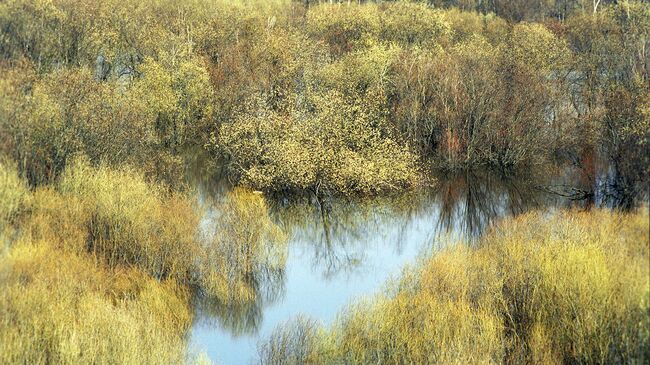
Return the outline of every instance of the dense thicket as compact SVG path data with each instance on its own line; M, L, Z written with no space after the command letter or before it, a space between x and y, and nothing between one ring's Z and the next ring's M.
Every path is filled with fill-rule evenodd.
M186 147L204 146L216 156L226 157L231 178L243 184L265 191L306 190L351 193L381 193L419 184L426 167L454 169L485 165L511 170L559 160L580 163L599 151L631 182L647 179L647 156L641 152L648 139L650 4L636 1L606 2L557 1L535 2L535 7L526 6L526 1L440 2L330 3L206 1L56 1L13 0L0 3L0 49L1 65L0 132L3 136L1 150L15 159L21 172L33 185L54 180L72 155L84 154L94 163L139 165L149 175L175 182L179 176L180 157Z
M215 222L218 236L202 238L197 230L199 214L186 194L170 192L162 186L146 182L142 174L128 168L91 167L86 159L77 159L66 168L57 184L30 191L10 163L0 162L0 343L0 363L100 363L155 364L184 363L191 360L186 344L186 334L193 316L192 301L198 297L214 306L249 305L260 300L262 279L271 270L283 270L285 253L284 236L268 217L265 201L260 195L238 188L228 195L216 208L223 212Z
M588 15L597 12L609 4L616 4L617 0L544 0L540 1L530 0L425 0L422 2L444 7L457 7L464 10L472 10L484 13L494 13L501 17L513 21L543 21L549 19L563 20L569 17L579 15Z
M492 228L479 242L479 248L470 248L463 244L443 250L406 272L383 293L369 300L353 304L342 312L332 327L324 329L314 320L299 317L280 328L260 346L260 362L264 364L306 364L372 363L393 364L416 363L430 364L535 363L543 364L604 363L644 363L650 355L648 344L650 337L648 310L650 281L648 235L648 214L647 210L631 215L622 215L606 211L564 212L553 215L533 213L506 220Z
M0 2L0 340L0 363L181 363L190 360L185 335L196 303L231 327L279 294L285 261L284 235L270 219L263 196L249 190L375 195L404 190L433 180L429 171L488 168L511 172L560 161L589 166L597 155L604 156L623 196L635 196L649 177L647 146L650 129L650 5L644 1L524 0L385 2L337 1L241 0L6 0ZM597 214L577 217L578 231L569 230L560 219L528 218L513 224L514 239L491 233L483 250L448 250L421 269L417 280L405 280L393 296L381 297L368 315L352 311L323 339L312 339L312 323L304 321L275 337L263 351L267 359L341 361L387 361L398 355L416 362L477 360L595 362L624 362L647 359L647 266L647 247L633 246L647 236L647 214L619 228L617 215ZM224 163L230 179L242 186L227 193L210 215L215 234L200 236L200 216L189 192L180 190L185 154L198 148ZM574 247L563 239L544 241L537 228L543 223L582 244ZM459 330L442 326L440 314L457 319ZM429 326L421 337L407 335L416 323ZM568 316L583 320L577 329ZM313 355L312 346L327 350Z

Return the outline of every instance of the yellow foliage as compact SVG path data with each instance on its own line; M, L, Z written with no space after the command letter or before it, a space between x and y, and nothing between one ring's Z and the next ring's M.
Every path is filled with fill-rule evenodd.
M650 257L647 207L636 213L626 214L607 211L540 213L534 212L504 221L494 227L473 248L461 243L435 254L416 268L405 271L402 278L389 286L388 290L370 300L354 304L341 313L335 325L326 331L317 327L304 331L304 320L281 328L261 348L262 363L282 363L283 356L290 360L296 353L306 363L452 363L456 364L513 363L642 363L647 356L650 337L650 268L647 263ZM297 343L292 337L297 333L306 333L307 339Z
M5 227L5 225L12 223L16 218L28 208L31 198L26 182L19 178L17 171L13 163L0 159L0 233Z
M218 143L232 159L233 170L243 183L257 189L269 191L328 191L345 194L370 194L385 193L416 185L419 178L419 170L416 156L391 138L391 133L385 114L379 105L369 105L362 102L348 102L340 93L332 92L325 95L315 95L317 108L312 115L305 115L300 111L288 115L271 112L255 115L243 115L237 120L222 127ZM373 94L376 98L381 100L381 95Z
M3 345L0 363L23 361L31 363L186 363L192 359L187 352L186 333L191 323L193 296L224 305L253 306L262 300L258 292L270 293L284 269L286 250L284 235L269 218L266 204L262 195L236 188L219 205L220 213L215 222L217 234L209 241L198 235L199 215L185 194L170 192L164 186L147 182L142 175L128 168L91 167L87 160L78 159L68 166L55 186L39 188L31 194L11 166L0 164L0 176L10 189L1 196L7 203L6 219L16 227L17 235L10 235L3 229L0 236L0 340ZM228 319L232 312L223 311L222 315ZM11 219L24 210L20 220Z
M307 14L307 33L321 40L328 45L333 55L338 56L353 50L363 48L373 43L380 31L380 14L376 5L359 6L355 5L346 6L332 5L324 5L326 4L311 8Z
M566 42L555 35L542 25L538 24L520 23L513 27L510 40L504 44L504 49L501 51L508 57L510 62L513 62L523 68L529 68L533 74L537 74L548 78L552 72L560 72L569 61L570 55Z
M425 4L403 1L399 1L394 3L385 5L381 14L381 32L380 36L383 41L390 42L394 42L405 45L416 45L422 47L432 48L437 44L444 42L450 34L450 24L446 21L443 13L435 10Z
M0 363L18 363L25 362L35 364L55 363L64 364L93 363L156 364L183 363L186 358L183 334L189 326L191 316L186 293L172 281L158 282L136 270L128 269L113 271L94 265L92 258L64 252L43 241L33 242L18 242L6 257L0 258L0 283L2 287L0 298L0 341L3 345L0 354Z

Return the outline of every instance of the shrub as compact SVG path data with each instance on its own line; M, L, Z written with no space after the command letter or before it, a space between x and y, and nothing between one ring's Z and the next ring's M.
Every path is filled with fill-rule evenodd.
M217 234L210 238L200 236L198 231L200 214L192 205L186 193L171 192L163 185L147 182L142 174L128 168L92 167L87 160L78 159L67 167L56 186L38 188L31 195L25 187L21 198L20 181L14 171L2 164L2 175L12 186L11 194L2 197L9 202L7 216L14 216L22 201L30 202L29 209L17 224L17 238L10 240L1 231L0 270L0 336L3 346L0 362L12 363L20 360L36 363L184 363L190 359L185 336L191 322L193 298L200 298L226 306L254 307L268 298L281 282L286 252L283 234L270 220L263 197L243 189L233 190L218 207L220 213L215 222ZM225 310L217 313L227 321L233 313Z
M311 329L303 342L291 341L292 334L301 331L302 324L288 325L261 346L262 362L275 363L292 360L295 353L313 363L642 363L648 358L650 273L647 263L650 256L648 229L648 211L645 207L640 213L628 214L600 211L585 212L529 213L497 224L473 248L460 244L435 254L415 268L406 270L402 278L372 300L356 303L344 311L330 330Z
M372 46L366 49L349 53L337 60L324 66L315 73L314 88L326 90L335 90L345 95L352 100L359 100L371 104L378 104L384 101L377 96L384 96L375 94L367 95L368 92L388 89L388 85L394 80L393 65L400 51L399 47Z
M337 5L322 5L310 8L307 14L306 30L309 35L325 43L334 57L338 57L350 51L364 48L374 43L380 31L380 16L376 4L362 6L358 5L343 6Z
M416 45L422 47L431 48L445 41L450 32L449 23L445 21L443 14L423 4L419 4L403 1L385 5L381 13L381 28L379 36L382 41L389 42L393 42L403 45Z
M455 169L486 165L503 169L513 169L547 163L552 156L552 146L559 137L558 130L567 131L565 120L569 118L565 103L561 99L563 89L561 72L567 61L569 54L564 43L543 27L522 24L514 27L505 39L495 47L483 36L475 35L443 51L406 50L395 64L395 97L392 101L393 119L400 131L424 154L430 155L433 164L444 169Z
M100 83L94 80L88 69L75 69L55 72L39 78L31 78L27 75L13 74L18 80L0 99L0 113L3 117L2 127L12 138L8 153L18 162L20 171L33 185L53 182L64 169L68 161L78 154L86 155L95 165L103 162L113 164L129 163L141 167L146 173L173 182L178 181L180 160L160 142L166 138L156 129L156 122L146 104L135 98L135 94L124 92L116 81ZM10 79L5 81L11 85L14 81ZM21 84L26 77L28 84Z
M408 149L400 146L391 136L384 112L377 106L369 106L363 102L347 102L340 93L333 92L321 96L315 95L315 110L308 114L298 111L288 115L271 112L266 114L244 115L234 122L223 126L217 143L231 160L231 171L240 182L253 188L268 191L312 191L317 193L325 191L346 194L373 194L391 192L403 187L415 186L419 177L417 159Z
M314 321L303 317L299 317L294 320L288 322L274 331L267 342L261 344L258 349L260 363L276 365L293 365L313 363L317 359L312 357L313 353L313 346L318 338L320 329L318 324Z
M132 88L128 90L128 97L134 102L142 105L150 127L155 131L161 145L172 152L176 152L189 144L192 139L200 138L205 139L213 121L213 90L207 69L201 59L184 59L178 60L173 57L165 57L159 62L147 57L136 69L142 75L134 80Z
M94 264L92 258L62 251L44 241L30 242L23 241L15 245L7 256L0 258L0 283L2 290L0 297L0 340L4 346L0 356L1 363L58 363L63 364L94 363L155 364L184 363L186 358L184 334L190 323L191 316L186 292L171 280L160 283L134 269L109 270Z
M0 158L0 233L5 227L5 225L13 223L16 218L20 215L28 208L30 200L30 192L25 181L20 178L16 169L11 161L5 161Z
M450 36L452 44L463 42L475 36L481 35L487 38L492 44L498 44L507 35L508 25L504 19L496 16L493 13L485 14L463 11L456 8L451 8L440 11L444 20L449 24L450 30Z
M33 238L46 240L65 250L78 253L87 252L100 259L109 267L135 267L159 280L172 279L187 287L196 287L205 295L225 302L232 295L244 302L252 300L257 292L245 285L260 281L255 275L271 268L279 269L283 267L283 249L275 247L276 242L282 242L282 235L268 217L263 198L242 190L235 190L220 207L223 211L218 222L218 232L213 241L204 242L197 230L200 217L185 194L168 192L164 186L146 182L142 175L127 168L115 169L104 167L93 168L85 160L77 160L63 175L55 191L48 188L41 189L34 194L34 211L28 225ZM241 226L247 230L242 232L236 228Z

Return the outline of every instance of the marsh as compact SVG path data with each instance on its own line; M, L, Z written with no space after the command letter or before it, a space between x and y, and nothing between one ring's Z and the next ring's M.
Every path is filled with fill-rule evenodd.
M650 112L650 4L637 0L475 1L117 0L9 0L0 2L0 364L170 364L526 363L646 363L650 357L648 211Z

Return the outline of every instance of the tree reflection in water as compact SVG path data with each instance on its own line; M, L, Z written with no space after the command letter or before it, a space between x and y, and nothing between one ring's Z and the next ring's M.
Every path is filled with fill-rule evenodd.
M409 202L420 201L410 194L395 198L381 198L357 200L341 199L323 199L318 202L313 199L303 199L276 206L274 210L274 217L282 228L291 238L291 242L309 242L313 253L312 266L321 271L325 279L329 278L340 273L349 273L363 263L366 253L366 246L369 242L369 237L385 239L385 233L382 227L404 226L409 224L409 217L413 215L409 210L413 207ZM405 240L397 239L395 243L399 254L399 245Z
M290 196L269 198L269 209L255 216L254 221L269 219L288 237L287 251L304 250L297 256L300 261L293 265L310 265L312 271L321 277L324 282L339 282L354 275L372 275L368 266L378 261L368 255L380 255L386 250L385 254L399 256L406 244L416 245L429 252L463 239L473 242L492 224L501 217L517 215L533 209L545 209L577 205L588 208L592 204L587 200L574 201L545 187L552 186L571 186L580 191L593 189L593 179L581 180L577 171L556 170L508 178L490 172L474 171L439 177L435 187L390 197L362 199L338 198L316 198L312 196ZM265 310L271 305L292 306L285 299L286 280L296 280L287 277L283 263L268 264L262 259L244 277L235 279L244 282L248 295L226 301L199 297L197 318L210 324L219 326L222 330L234 336L257 336L263 323ZM250 223L230 224L242 228L242 232L228 232L218 227L224 212L218 208L226 192L212 195L213 202L202 224L204 234L215 236L244 236L249 233ZM223 259L222 266L232 262L242 265L237 252L229 251L232 245L224 245L229 250L219 251L215 261ZM236 215L230 219L241 219Z
M441 179L435 193L435 201L440 207L440 213L437 222L437 232L449 232L455 229L462 234L463 238L473 240L482 234L487 227L497 219L506 216L514 216L535 208L557 204L557 199L537 188L533 181L539 181L537 176L534 180L531 176L512 178L506 178L493 173L476 171L456 175Z
M478 237L492 222L503 216L520 214L534 208L558 204L558 197L538 189L533 182L539 183L540 177L508 179L486 172L467 172L439 179L435 189L423 190L393 197L362 199L330 198L326 199L304 198L295 198L290 202L286 199L276 202L273 206L274 219L291 238L291 242L309 242L313 253L311 263L314 268L321 271L324 279L343 274L348 275L362 266L367 254L367 244L378 239L386 241L395 248L397 255L406 240L405 236L413 222L424 218L430 221L427 244L443 245L461 238L472 239ZM386 227L397 227L399 234L388 237Z
M283 296L286 255L286 237L276 224L270 220L265 199L260 194L239 188L234 188L219 197L204 196L203 201L210 201L199 230L208 253L208 262L215 267L219 276L212 279L213 286L211 292L218 294L209 296L204 293L198 293L195 297L199 320L220 326L235 336L255 333L259 327L265 307Z

